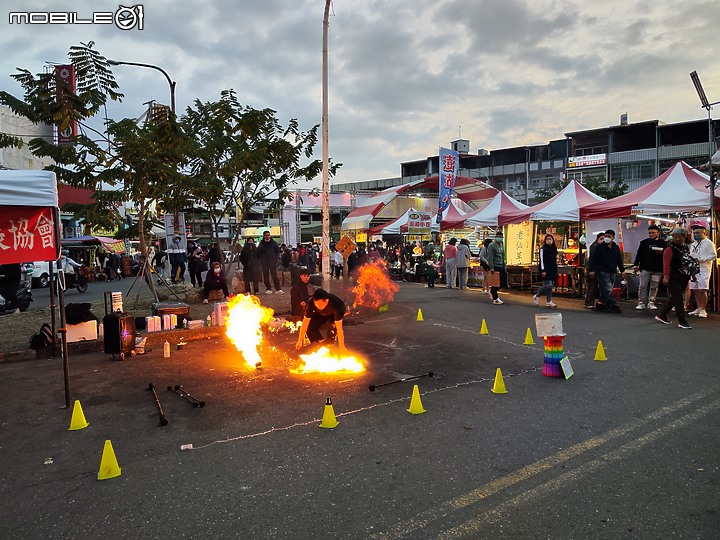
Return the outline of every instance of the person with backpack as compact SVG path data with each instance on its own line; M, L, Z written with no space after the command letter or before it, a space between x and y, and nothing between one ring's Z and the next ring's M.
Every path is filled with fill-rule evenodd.
M605 231L602 245L597 246L593 253L589 268L591 276L597 275L600 295L600 304L596 306L596 310L605 310L620 314L621 310L612 294L616 270L620 271L621 276L625 279L623 256L618 245L614 242L615 234L615 230L609 229Z
M678 328L687 329L692 328L687 321L684 306L683 293L691 277L694 270L691 263L693 260L690 256L689 248L686 242L687 232L684 228L676 227L671 234L672 240L663 252L663 276L662 281L668 290L668 299L662 307L655 318L659 322L668 325L672 323L666 317L674 307L678 322Z

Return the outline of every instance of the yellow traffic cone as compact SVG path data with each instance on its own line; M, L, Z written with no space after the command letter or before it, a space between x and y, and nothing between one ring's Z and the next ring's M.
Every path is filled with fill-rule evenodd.
M599 361L606 361L607 359L602 342L602 341L599 340L597 346L595 354L594 360Z
M502 374L501 369L497 367L494 383L492 390L493 393L502 394L507 393L507 392Z
M86 428L89 424L86 420L79 400L75 400L74 404L73 409L69 430L78 430Z
M526 345L534 345L535 343L530 328L527 328L525 340L523 344Z
M489 333L486 323L485 319L483 319L479 333L482 335L488 335Z
M422 321L424 321L423 315L421 309L418 309L417 318L416 320L419 322Z
M105 440L104 447L97 479L102 480L113 478L121 475L121 469L118 464L112 445L110 440Z
M333 407L331 398L329 396L326 400L326 406L325 404L322 420L319 426L321 428L335 428L339 423L336 419Z
M423 408L420 396L419 389L418 385L414 385L413 389L412 394L410 405L407 411L413 414L419 414L424 413L427 411Z

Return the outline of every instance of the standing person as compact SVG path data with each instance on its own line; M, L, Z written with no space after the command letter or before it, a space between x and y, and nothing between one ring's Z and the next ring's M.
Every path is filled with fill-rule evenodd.
M184 281L184 276L186 268L187 256L187 252L182 243L182 238L178 235L174 235L171 243L168 247L169 260L171 265L171 281L173 284Z
M589 270L593 254L596 248L604 243L604 232L602 232L597 234L596 239L588 248L588 256L586 262L586 292L584 302L584 307L590 309L594 309L598 294L598 287L597 276Z
M295 349L300 350L303 346L306 335L310 343L323 342L330 344L334 343L336 337L340 352L346 352L342 322L346 309L345 303L338 296L329 293L323 289L316 289L306 308ZM330 323L326 339L322 335L320 330L326 323Z
M188 246L188 268L190 276L190 280L193 287L195 287L197 282L197 287L203 287L201 264L203 263L203 253L201 247L194 242L190 242Z
M689 248L690 256L697 260L700 268L700 272L693 281L692 278L689 283L690 290L694 296L697 305L697 309L687 314L703 318L707 318L707 313L706 308L708 300L708 292L713 262L717 257L715 247L712 241L707 238L707 230L705 226L701 224L697 224L692 226L693 238L694 241Z
M457 269L456 265L457 255L457 239L453 237L448 242L443 251L443 260L445 267L446 287L451 289L455 286L457 275Z
M225 261L224 255L222 251L219 247L217 243L213 243L211 247L208 252L208 256L207 259L210 267L213 262L217 262L222 265Z
M294 320L300 321L303 319L305 311L314 292L315 288L309 283L310 279L310 272L306 267L300 270L298 280L292 285L290 293L291 301L291 315Z
M546 294L546 307L558 307L552 300L553 283L557 280L558 272L557 257L558 253L553 234L546 234L543 244L540 248L538 253L541 276L543 280L543 284L533 297L534 304L539 304L539 298L542 294Z
M260 262L264 282L266 289L265 294L272 294L270 279L272 277L273 282L277 294L283 294L280 283L277 271L278 261L281 254L280 248L275 240L271 238L270 231L263 231L263 237L256 249L257 257Z
M678 327L682 329L692 329L685 317L683 293L691 277L681 272L683 255L689 255L689 249L686 243L687 232L684 228L676 227L671 234L672 240L663 252L663 277L662 282L668 287L668 300L662 307L655 319L664 324L671 324L667 316L674 307L678 322Z
M334 246L332 247L333 255L333 262L335 270L335 277L339 280L342 274L343 268L343 264L344 260L342 255L338 249Z
M479 258L480 265L482 270L481 275L481 283L482 291L489 293L489 289L486 285L486 277L490 267L489 266L487 255L487 250L488 246L492 243L492 239L486 238L483 242L482 246L480 249L478 258Z
M505 269L505 258L503 246L503 232L497 231L494 242L487 247L487 253L490 275L494 276L495 273L499 273L499 277L500 285L491 287L491 295L494 305L500 305L504 303L499 297L498 292L501 288L507 288L507 275Z
M660 238L660 227L651 224L648 228L648 237L640 242L635 258L634 265L634 271L640 273L637 310L644 310L646 307L651 310L658 309L655 303L658 287L662 278L663 268L663 252L666 247L665 241Z
M253 238L248 237L241 251L239 259L243 269L243 278L245 293L247 295L251 293L256 296L259 292L259 283L261 276L261 271L260 264L256 255L256 245Z
M211 267L206 276L205 283L203 287L203 304L207 304L210 290L222 290L224 294L224 298L228 299L230 295L227 283L225 277L225 275L219 262L214 262Z
M458 276L458 283L459 289L463 290L467 288L468 276L469 271L471 254L468 239L461 239L457 248L456 261L456 265Z
M159 248L156 252L151 261L156 273L160 279L164 279L165 264L167 257L166 252Z
M621 275L625 277L623 257L618 246L614 242L615 234L615 230L607 229L604 235L603 244L599 246L594 250L590 265L591 274L596 274L599 286L600 298L603 308L615 313L620 313L621 310L612 294L616 270L619 270Z

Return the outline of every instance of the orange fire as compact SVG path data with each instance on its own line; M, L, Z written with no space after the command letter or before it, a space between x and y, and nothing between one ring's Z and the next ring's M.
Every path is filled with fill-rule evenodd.
M262 362L258 351L263 339L261 325L266 324L273 318L274 310L261 305L259 299L255 296L238 295L231 298L228 303L228 311L226 319L226 334L231 341L242 354L247 364L252 367L256 367Z
M390 277L386 269L386 263L382 259L362 266L358 270L357 275L356 284L352 291L355 295L354 306L363 306L375 309L393 300L395 294L399 291L399 287Z
M291 370L291 373L297 374L318 373L349 372L358 373L365 370L364 366L357 357L348 354L344 355L333 354L327 347L322 347L314 352L306 354L301 354L300 357L303 362L297 369Z

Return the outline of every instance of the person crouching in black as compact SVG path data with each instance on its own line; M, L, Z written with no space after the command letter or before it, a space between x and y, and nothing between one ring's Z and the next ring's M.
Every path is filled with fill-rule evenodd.
M210 290L222 290L226 300L230 296L224 273L219 262L214 262L210 271L208 271L203 288L203 295L204 299L202 303L207 304Z
M346 352L342 322L346 309L345 303L337 296L329 293L323 289L317 289L314 293L306 308L295 349L299 350L303 347L306 334L310 343L323 342L331 344L337 339L338 346L341 352ZM326 323L330 323L327 334L324 340L320 330Z

